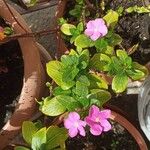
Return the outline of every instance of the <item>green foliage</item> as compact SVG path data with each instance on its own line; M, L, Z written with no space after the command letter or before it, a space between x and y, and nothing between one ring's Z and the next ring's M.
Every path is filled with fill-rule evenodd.
M128 83L128 76L124 73L120 74L118 74L114 76L112 83L112 88L116 93L120 93L124 91L125 91L126 88Z
M72 29L76 29L76 27L74 25L65 23L61 26L60 30L66 35L72 35L71 31Z
M4 30L4 34L8 36L13 34L14 33L13 28L9 27L5 27Z
M79 35L75 40L75 46L82 48L92 47L94 42L85 35L83 34Z
M124 10L128 13L134 13L132 12L136 13L140 13L138 14L145 13L150 13L150 5L146 7L142 6L143 7L140 7L136 5L132 7L130 7Z
M68 136L67 132L65 128L60 128L56 126L50 126L47 130L46 127L41 128L37 128L35 123L29 121L25 121L23 124L22 129L23 132L22 132L24 140L28 143L29 147L33 148L31 149L34 150L52 150L60 147L60 149L64 150L65 148L65 142L68 137ZM30 149L22 146L18 146L14 149L17 150L28 150ZM30 130L31 134L29 132Z
M108 26L109 26L113 28L114 28L118 21L118 17L119 17L118 13L115 11L111 10L102 18L106 21L107 25Z
M91 101L90 100L91 105L94 104L98 105L98 106L102 107L104 103L106 103L111 97L111 95L108 91L99 89L92 89L91 91L91 95L90 93L89 97Z
M40 108L40 111L46 115L51 116L57 116L65 112L66 111L66 107L61 104L59 100L60 98L60 96L56 96L52 98L48 97L45 98L43 102L42 100L42 105L41 103L39 110Z
M112 63L111 62L111 60L109 56L105 54L99 53L97 53L91 58L90 63L90 67L99 71L108 71L109 67L108 69L108 64Z
M22 132L24 140L29 144L33 143L32 142L32 137L36 132L38 129L36 125L35 127L35 124L31 122L26 121L24 122L23 123L22 128Z
M78 20L81 20L82 15L84 12L85 16L89 16L90 15L90 11L88 9L84 9L86 8L85 4L85 0L76 0L76 4L75 4L73 9L69 11L69 14L74 17Z
M137 68L135 67L134 63L131 58L126 54L128 53L122 50L117 50L116 55L118 56L112 56L111 59L111 63L109 65L109 72L108 70L109 75L115 76L114 77L112 83L112 88L116 93L120 93L124 91L126 89L128 81L128 77L129 77L134 80L138 80L144 78L146 74L143 72L145 71L140 68L141 67ZM148 70L145 67L143 68L146 70Z
M24 4L28 7L31 7L35 5L37 5L35 4L39 1L37 0L30 0L30 3L26 3Z
M108 89L107 81L101 77L95 74L91 73L89 75L88 73L88 78L90 82L90 87L88 88L93 89L99 89L97 88L104 89Z
M45 148L47 150L53 149L60 146L60 149L63 150L65 149L65 141L68 137L67 130L64 128L60 128L56 126L50 126L47 130L47 135L46 133L47 137L47 142Z
M120 93L124 91L126 89L128 81L128 78L130 78L134 80L139 80L143 78L147 75L147 70L144 66L140 65L139 64L132 61L131 57L129 57L126 51L122 50L117 50L116 53L116 57L115 55L111 56L105 54L97 53L91 58L90 63L90 68L95 69L99 71L106 71L108 75L112 77L113 78L112 83L112 88L116 93Z
M30 150L30 149L23 146L17 146L17 148L16 146L14 150Z

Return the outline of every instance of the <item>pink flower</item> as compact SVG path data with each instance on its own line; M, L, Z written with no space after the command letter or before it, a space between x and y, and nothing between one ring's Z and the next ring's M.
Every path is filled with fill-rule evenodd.
M81 136L85 136L85 132L84 127L86 126L86 122L81 120L80 121L80 117L79 114L75 112L71 112L70 114L69 112L68 118L64 120L64 124L65 128L69 129L69 136L71 137L75 137L78 133L78 131Z
M97 39L106 35L108 31L107 26L105 24L104 20L101 18L97 18L99 19L92 20L87 23L87 28L84 33L94 41L98 40Z
M0 26L0 32L4 32L4 28Z
M110 130L111 129L111 125L107 120L109 117L110 119L111 111L109 110L104 110L100 111L98 107L94 105L90 108L89 113L89 117L88 115L85 119L86 123L90 126L90 130L91 134L96 135L100 135L104 130L105 132Z

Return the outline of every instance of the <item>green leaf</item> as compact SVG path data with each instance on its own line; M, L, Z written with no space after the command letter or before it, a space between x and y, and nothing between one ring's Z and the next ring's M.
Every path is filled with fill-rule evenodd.
M95 74L88 74L88 77L90 81L90 87L88 88L93 89L101 88L104 89L108 89L107 81L101 77Z
M24 4L28 7L31 7L35 5L37 2L37 0L31 0L30 3L26 3Z
M54 96L61 95L70 95L71 94L71 90L70 89L68 90L64 90L60 87L56 87L55 89L54 87L53 94Z
M34 134L32 138L32 145L31 146L33 150L44 150L44 148L46 141L46 127L45 127L41 129Z
M113 55L114 53L114 48L115 47L111 46L108 45L105 50L104 53L109 55Z
M115 11L111 10L102 18L106 21L108 27L109 26L114 27L118 21L118 17L119 17L118 13Z
M53 79L56 83L57 84L61 86L62 82L62 73L60 71L62 67L62 66L61 62L57 61L50 61L50 62L46 64L46 67L48 75Z
M140 7L136 5L135 6L127 8L127 9L124 10L128 13L130 13L135 12L140 14L143 13L150 13L150 9L149 8L150 4L149 6L145 7L144 6Z
M81 75L78 79L78 81L87 86L90 86L90 82L87 76L83 75Z
M108 45L108 43L106 39L102 38L101 38L97 40L96 39L95 46L98 52L102 52L106 50Z
M62 25L60 29L65 35L71 35L73 34L69 31L73 28L73 29L77 29L76 28L74 25L65 23L65 24Z
M68 74L67 73L68 70L63 69L63 66L61 62L57 61L50 61L50 62L46 64L46 67L48 75L55 81L57 85L62 86L60 87L64 90L66 90L72 87L75 83L74 81L68 81L68 79L66 79L66 77L64 74ZM71 75L73 74L74 77L74 73L79 71L77 70L71 70L73 71L69 74L67 75ZM65 81L61 80L64 79L65 79ZM65 78L63 78L64 76L65 76ZM69 70L69 67L68 68ZM65 72L62 72L63 71ZM70 76L69 77L67 76L69 78Z
M125 60L128 56L127 52L123 50L117 50L116 53L118 58L119 56L120 60Z
M140 63L134 62L132 64L134 69L137 70L143 71L142 72L146 75L144 77L148 76L149 74L149 73L148 69L144 66L139 64Z
M70 96L62 95L58 95L60 96L56 96L57 101L63 105L66 109L70 111L74 111L76 107L77 108L80 108L81 106L79 102L72 97Z
M90 57L89 51L86 49L82 51L79 58L80 66L81 69L84 69L88 66Z
M74 81L73 81L75 77L76 77L79 72L79 69L75 66L67 66L69 67L65 67L63 71L62 77L62 81L65 83L68 83L68 85L69 83L68 88L62 88L64 89L68 89L74 85Z
M45 98L43 103L44 104L40 105L40 111L46 115L51 116L57 116L65 112L66 111L66 107L64 106L58 101L57 96L51 99L50 97Z
M109 100L110 100L111 96L111 95L108 91L99 89L92 89L91 91L91 95L90 93L89 98L93 100L94 99L100 100L99 101L99 106L101 106Z
M76 94L81 97L86 97L88 94L88 87L84 84L78 81L76 83Z
M14 32L12 28L10 27L5 27L4 30L4 34L7 35L12 35Z
M64 66L68 67L69 66L73 66L71 65L77 66L79 63L79 59L77 55L63 55L62 54L61 61L63 65Z
M24 139L27 143L31 145L32 141L32 137L36 132L38 129L35 125L33 125L35 124L30 121L24 121L22 127L22 134Z
M133 62L132 64L132 68L131 69L126 71L129 77L133 79L134 80L139 80L144 78L149 74L147 68L144 66L143 66L136 62Z
M112 84L112 88L116 93L120 93L124 91L125 91L126 88L128 83L128 76L124 74L117 74L113 79Z
M77 18L79 18L80 17L82 12L82 7L84 6L80 5L75 5L74 9L70 10L69 13L71 15Z
M62 80L64 83L68 83L70 86L69 88L73 86L74 84L73 79L74 81L74 79L77 75L79 71L79 69L77 67L78 63L79 65L79 60L78 56L74 55L63 55L61 58L62 64L63 66L61 71L62 73Z
M68 137L68 134L66 129L64 128L60 128L56 126L50 126L47 130L47 142L45 146L45 150L50 150L55 148L59 146L61 147L61 150L65 149L61 146L66 144L65 143L65 142Z
M144 72L141 71L136 69L137 70L128 70L127 72L128 76L130 76L130 78L134 79L132 80L137 80L141 79L145 76Z
M21 146L17 146L17 148L16 146L14 150L29 150L31 149Z
M93 68L99 71L108 71L108 66L111 61L112 60L108 57L110 56L104 55L106 54L97 53L91 58L90 63L90 68Z
M84 48L92 46L94 42L87 37L86 35L82 34L78 36L75 40L75 46L82 48Z
M58 21L58 25L62 25L68 22L67 21L67 20L62 17L63 18L59 18Z
M77 26L77 29L80 31L78 32L82 32L84 29L83 23L81 21Z
M109 75L114 76L112 75L121 74L123 72L125 72L124 67L122 62L118 57L114 56L112 56L111 59L111 63L109 63L108 72L109 70Z
M84 107L88 107L90 103L90 99L89 99L85 97L79 97L78 100L83 106Z
M122 43L122 37L121 39L120 35L114 33L109 37L108 41L109 45L113 47Z

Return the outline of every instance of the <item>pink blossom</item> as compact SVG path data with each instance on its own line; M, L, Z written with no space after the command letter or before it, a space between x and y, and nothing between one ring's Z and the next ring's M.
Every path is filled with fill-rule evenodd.
M101 18L97 18L97 19L89 21L87 24L87 28L84 33L94 41L98 40L97 39L106 35L108 31L107 26L105 24L104 20Z
M87 124L88 125L90 126L90 130L91 134L96 135L96 136L101 134L104 131L105 132L110 130L111 129L111 125L108 121L107 119L110 118L111 112L112 111L105 109L107 110L104 110L100 111L98 107L94 105L92 106L91 107L89 111L89 116L86 117L85 120Z
M75 137L78 133L82 136L85 136L85 132L84 127L86 126L86 122L81 120L80 121L80 117L79 114L75 112L71 112L70 114L69 112L68 118L64 120L64 124L65 128L69 129L69 136L71 137Z
M0 32L3 32L4 30L4 28L0 26Z

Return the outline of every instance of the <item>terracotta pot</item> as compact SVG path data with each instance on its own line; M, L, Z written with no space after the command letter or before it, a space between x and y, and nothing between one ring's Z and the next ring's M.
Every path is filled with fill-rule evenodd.
M114 111L110 111L112 112L111 119L115 121L116 122L117 122L121 125L127 130L128 130L128 131L133 137L137 143L140 149L141 150L148 150L148 148L143 138L139 132L126 118Z
M0 149L2 149L17 135L20 130L23 121L28 120L32 117L35 112L36 108L36 103L35 98L39 99L41 96L45 86L45 73L41 63L39 52L36 44L33 38L29 38L25 37L27 38L21 38L18 40L21 48L24 61L24 74L22 92L21 90L20 98L14 113L13 114L11 118L2 129L0 133L0 140L1 144L0 145ZM20 15L11 7L8 8L3 1L4 0L0 0L0 13L1 17L2 17L13 25L14 30L16 34L22 33L31 32L27 25ZM15 18L19 21L19 25L16 21L12 15L13 12Z

